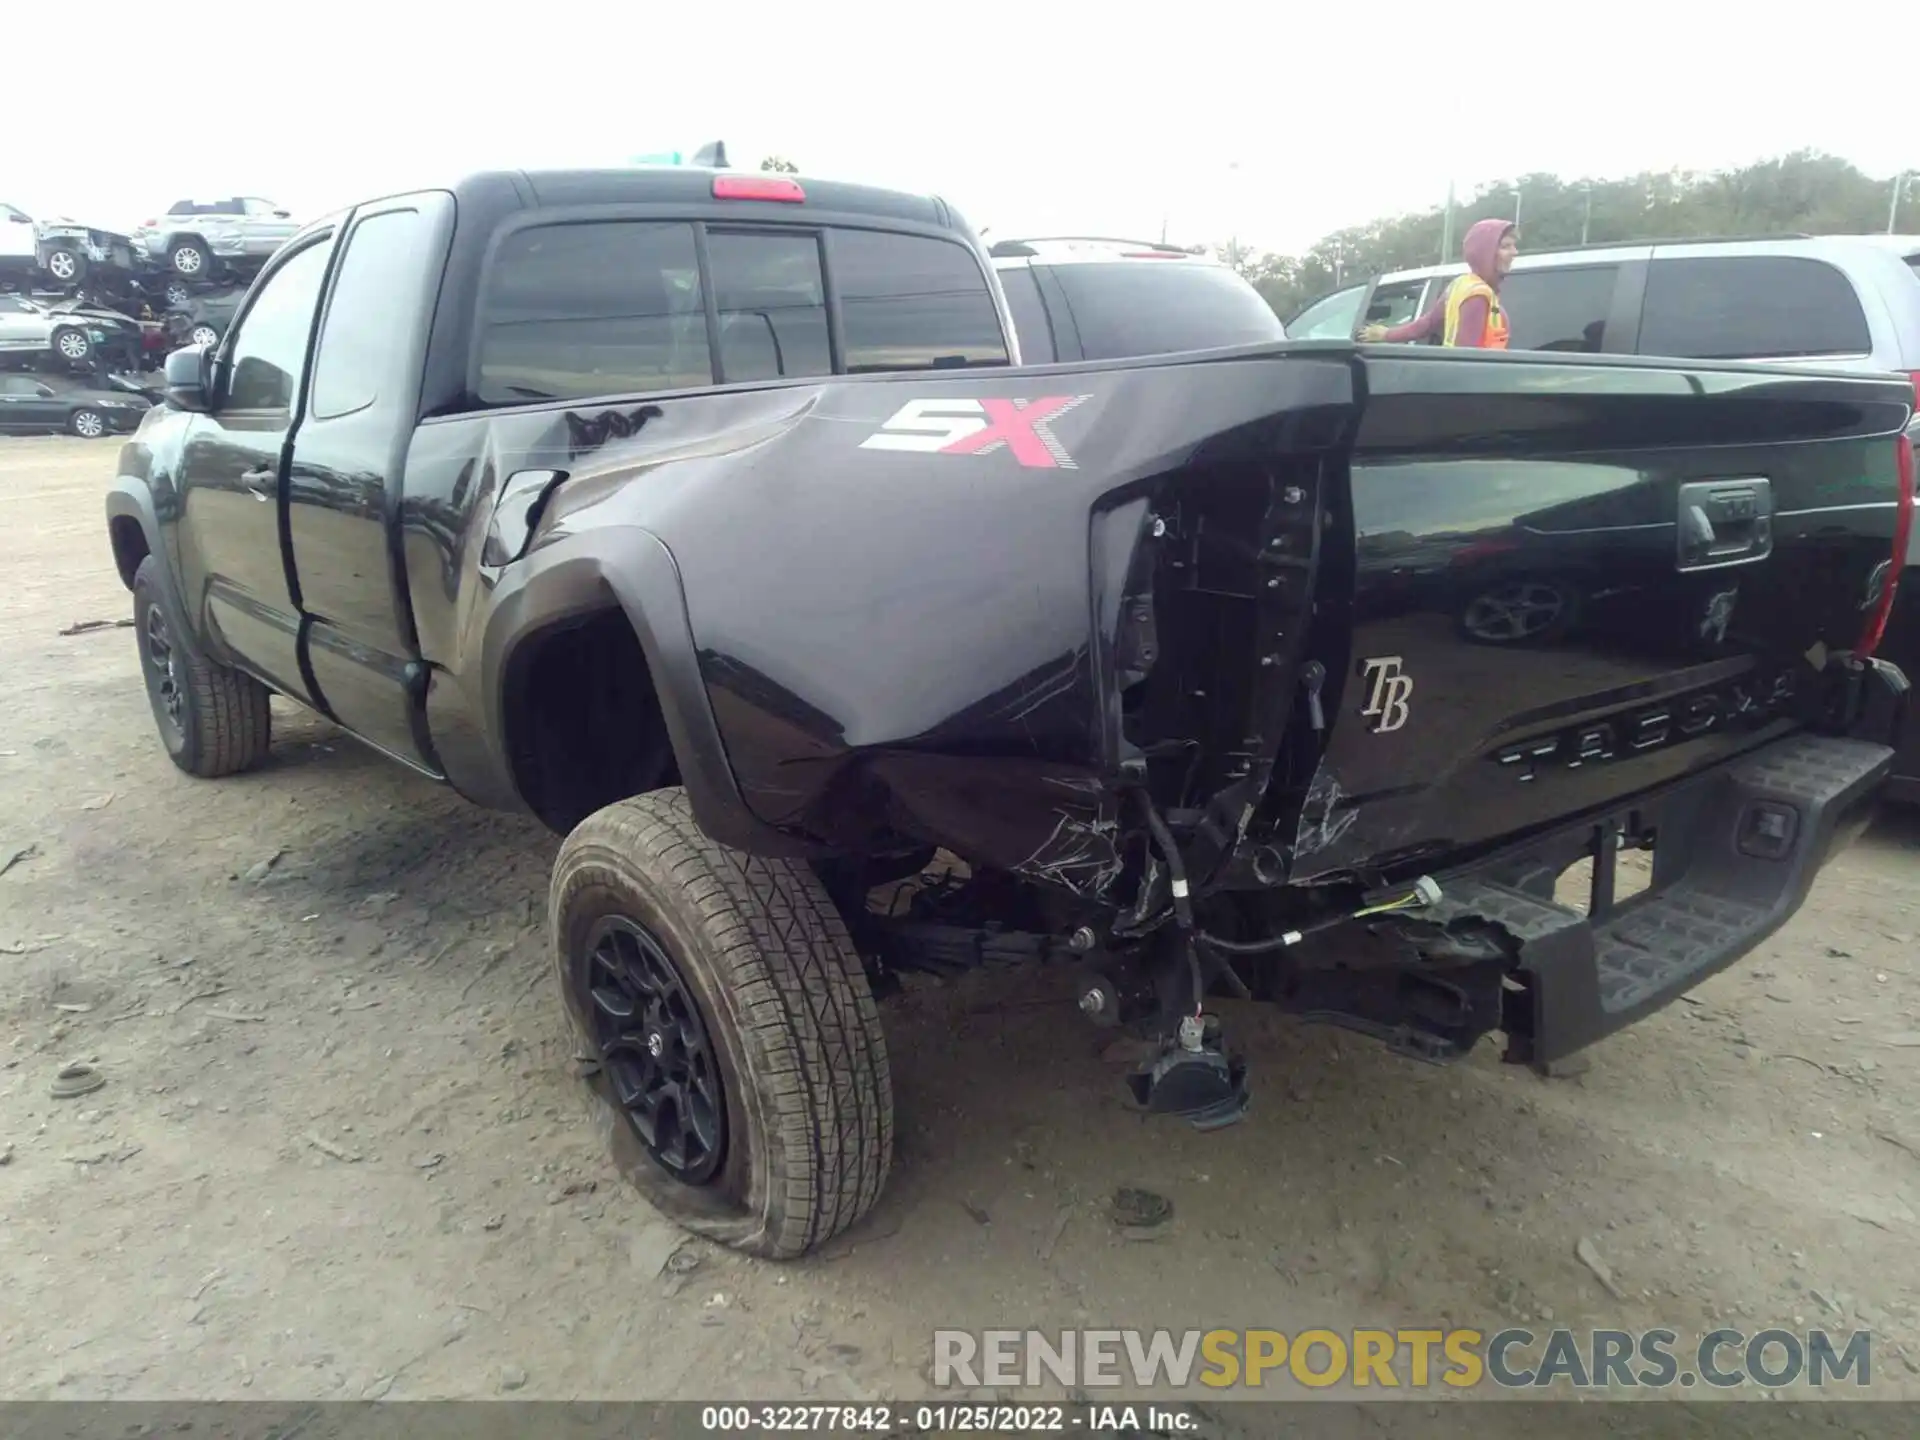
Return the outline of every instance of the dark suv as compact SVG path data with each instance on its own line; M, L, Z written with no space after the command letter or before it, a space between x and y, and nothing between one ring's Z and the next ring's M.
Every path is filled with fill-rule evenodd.
M1169 245L1111 239L1063 237L995 242L989 252L1012 312L1024 364L1121 358L1273 342L1287 338L1279 319L1254 287L1226 264Z

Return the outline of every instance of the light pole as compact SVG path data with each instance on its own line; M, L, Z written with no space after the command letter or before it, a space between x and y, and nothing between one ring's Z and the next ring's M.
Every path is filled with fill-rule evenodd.
M1903 170L1894 177L1887 226L1887 234L1894 234L1904 183L1911 172Z
M1581 246L1589 244L1589 237L1592 209L1592 185L1590 181L1584 185L1585 196L1581 240Z
M1446 263L1451 256L1455 197L1455 182L1450 179L1445 204L1439 259L1440 263Z
M1516 231L1519 229L1522 210L1522 191L1519 187L1514 190L1515 206L1513 225Z

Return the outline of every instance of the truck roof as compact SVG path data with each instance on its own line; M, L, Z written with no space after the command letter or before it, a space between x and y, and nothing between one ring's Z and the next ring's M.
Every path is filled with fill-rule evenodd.
M800 219L793 201L716 198L713 181L723 175L745 181L792 182L804 197L800 204L806 211L960 230L967 228L959 213L937 196L774 172L744 171L685 166L631 166L589 169L471 171L449 182L424 184L362 200L313 221L311 229L338 222L347 212L406 194L438 189L453 194L464 212L477 201L487 210L535 208L550 209L653 205L700 206L756 211L765 218Z

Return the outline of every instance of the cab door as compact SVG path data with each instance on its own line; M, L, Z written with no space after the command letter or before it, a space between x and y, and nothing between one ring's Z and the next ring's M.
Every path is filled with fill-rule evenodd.
M288 464L301 410L316 315L334 246L332 232L322 232L281 255L263 271L245 306L215 351L210 412L191 418L178 470L181 598L190 625L222 659L259 677L276 690L310 704L318 702L299 659L299 603L284 544Z
M453 220L452 196L428 191L359 207L345 233L317 337L309 394L287 473L288 538L305 628L304 662L326 712L362 740L436 778L442 773L424 722L431 670L421 656L403 565L395 545L407 451L414 433L431 306L422 304L442 271Z

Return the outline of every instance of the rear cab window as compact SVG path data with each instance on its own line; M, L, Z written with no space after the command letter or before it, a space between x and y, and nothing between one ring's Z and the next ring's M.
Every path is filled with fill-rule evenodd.
M1070 309L1087 360L1096 360L1182 352L1279 341L1287 337L1271 307L1250 284L1225 266L1168 260L1121 261L1106 263L1068 263L1048 268Z
M475 393L481 405L508 405L548 399L584 398L709 385L713 380L694 227L686 222L581 221L528 227L508 234L495 253L484 292Z
M483 283L471 390L481 407L601 397L835 373L826 298L837 287L843 351L841 374L1010 364L1000 313L978 257L959 241L840 227L759 227L719 222L587 220L528 225L498 242ZM709 288L718 319L716 355L706 323Z
M866 230L835 229L828 232L831 259L843 320L846 371L852 374L1009 364L1010 360L998 309L977 258L961 244L939 239Z
M727 383L832 374L819 237L813 232L732 231L715 229L707 234L708 261L719 314L721 372L717 378Z
M1784 255L1654 257L1649 266L1638 348L1640 353L1699 359L1754 359L1868 355L1872 347L1869 325L1851 281L1836 267L1822 260Z

